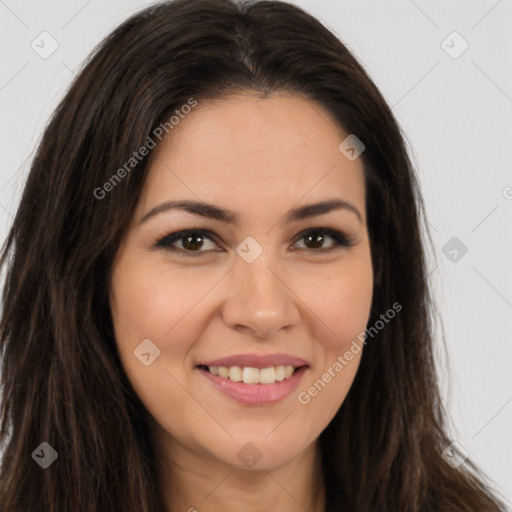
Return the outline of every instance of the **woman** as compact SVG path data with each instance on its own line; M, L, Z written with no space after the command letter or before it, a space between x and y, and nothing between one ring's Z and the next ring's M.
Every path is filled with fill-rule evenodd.
M399 128L381 94L345 46L319 22L296 7L280 2L235 3L228 0L178 0L153 6L127 20L98 47L55 112L39 147L1 260L6 273L0 336L3 356L2 432L9 432L0 479L0 497L3 512L38 510L123 511L302 510L315 511L497 511L505 509L477 469L447 436L432 353L431 307L420 228L422 201Z

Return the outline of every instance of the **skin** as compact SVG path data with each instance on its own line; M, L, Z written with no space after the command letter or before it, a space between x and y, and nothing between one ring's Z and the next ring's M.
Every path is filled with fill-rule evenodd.
M323 511L325 500L317 439L343 403L360 363L361 351L305 405L296 396L314 384L345 353L367 325L372 297L373 275L365 210L365 188L361 158L350 162L337 148L346 136L326 111L309 100L281 93L263 99L247 92L198 104L152 152L148 178L129 227L115 259L110 286L110 300L118 349L125 372L148 412L151 439L158 459L158 482L168 511L185 511ZM221 393L195 367L201 361L241 353L266 354L278 352L304 358L310 365L295 392L276 404L259 406L242 405ZM239 213L241 225L235 226L175 209L162 212L141 223L143 216L157 205L173 199L201 200ZM338 210L289 224L280 221L289 209L333 198L349 201L361 214L362 222L350 210ZM182 237L173 247L200 255L194 258L153 245L172 230L203 229L213 233L191 248ZM300 235L303 230L323 227L334 229L353 241L353 247L337 247L328 232L318 244ZM160 355L147 367L133 354L138 345L148 337L161 350ZM264 250L250 265L235 250L250 235ZM250 441L262 453L259 461L249 469L236 455ZM323 252L334 245L334 252Z

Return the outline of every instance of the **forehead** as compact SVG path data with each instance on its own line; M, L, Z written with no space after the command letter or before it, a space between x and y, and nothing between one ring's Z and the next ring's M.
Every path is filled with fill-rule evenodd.
M358 204L364 216L364 179L361 159L350 161L339 151L338 146L348 135L341 130L329 113L316 103L297 96L277 94L267 98L245 95L230 96L219 100L201 102L188 114L182 117L178 123L153 151L148 178L141 198L142 208L174 198L192 199L219 203L241 212L249 207L257 209L262 216L283 206L338 197Z

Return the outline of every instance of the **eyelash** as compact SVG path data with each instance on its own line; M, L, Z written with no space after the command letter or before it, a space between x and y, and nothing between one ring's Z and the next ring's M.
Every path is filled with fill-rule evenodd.
M203 253L211 251L188 251L171 246L174 242L182 240L188 235L196 235L207 238L213 242L216 243L212 236L214 234L209 231L200 229L189 229L168 233L161 238L154 241L154 247L164 249L173 252L177 252L189 257L196 257ZM299 234L296 241L298 241L310 234L326 234L333 239L335 243L330 247L326 249L299 249L325 254L338 250L344 247L346 248L355 245L352 241L348 240L344 235L337 231L329 228L312 228L304 231Z

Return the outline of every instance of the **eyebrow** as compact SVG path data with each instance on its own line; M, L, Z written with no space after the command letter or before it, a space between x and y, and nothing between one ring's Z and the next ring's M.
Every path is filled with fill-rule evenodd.
M234 225L238 225L240 221L240 217L236 212L224 209L212 204L202 202L187 200L171 200L163 203L153 208L141 218L140 225L156 215L174 209L180 209L192 214ZM363 222L362 215L354 205L347 201L335 198L291 209L284 217L284 223L290 223L295 222L312 217L323 215L336 210L344 210L354 213L361 223Z

